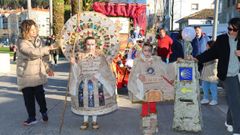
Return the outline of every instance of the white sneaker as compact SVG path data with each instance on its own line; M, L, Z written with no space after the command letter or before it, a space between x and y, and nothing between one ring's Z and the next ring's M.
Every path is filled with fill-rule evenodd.
M218 104L219 103L215 100L213 100L208 104L213 106Z
M226 121L225 123L226 128L227 126L227 131L229 132L233 132L233 128L232 125L228 125ZM237 134L236 133L236 135L237 135Z
M240 135L239 133L233 133L233 135Z
M201 102L201 104L205 104L209 103L209 100L207 99L202 99Z

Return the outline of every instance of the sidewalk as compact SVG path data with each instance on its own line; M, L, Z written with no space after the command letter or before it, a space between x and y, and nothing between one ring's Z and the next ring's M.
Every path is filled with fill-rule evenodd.
M50 77L48 85L46 87L46 94L49 118L49 122L46 124L40 122L34 126L26 127L22 126L22 122L27 119L27 115L23 100L22 93L17 90L15 70L16 68L15 64L11 64L11 73L3 75L0 75L0 121L1 119L0 128L0 135L59 135L59 127L64 105L64 100L67 84L69 67L67 62L60 59L60 63L54 67L56 71L54 77ZM81 124L83 120L83 118L72 113L70 109L70 99L68 98L67 108L65 114L65 119L61 135L136 135L141 135L140 104L132 104L129 100L127 96L119 95L118 100L119 109L111 114L98 117L98 121L100 126L100 130L95 130L91 129L84 131L79 130ZM199 133L189 133L173 131L171 127L173 116L173 102L159 103L158 106L159 135L231 135L226 130L224 125L226 108L224 93L219 92L219 105L213 106L203 105L202 107L203 125L204 123L203 131ZM37 109L37 120L41 119L38 106Z

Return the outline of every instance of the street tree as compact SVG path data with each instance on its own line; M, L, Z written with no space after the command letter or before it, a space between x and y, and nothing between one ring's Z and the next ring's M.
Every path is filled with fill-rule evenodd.
M78 13L78 11L81 12L82 12L82 5L83 1L81 0L71 0L71 3L72 15L74 15ZM80 2L80 6L79 5ZM80 7L80 11L79 10Z
M55 38L59 39L61 35L61 31L64 24L64 0L53 0L53 34L57 37Z

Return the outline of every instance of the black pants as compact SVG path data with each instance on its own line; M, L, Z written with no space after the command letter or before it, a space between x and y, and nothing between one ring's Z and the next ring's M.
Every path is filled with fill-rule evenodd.
M40 86L33 87L29 87L25 88L22 90L25 104L28 114L29 118L35 118L36 114L35 103L35 98L40 107L40 111L41 113L45 113L47 112L46 101L44 92L43 85L38 85Z
M236 77L227 77L226 80L223 81L223 85L226 92L226 97L228 105L227 119L227 123L233 126L233 133L240 133L240 85L239 81L238 76L234 76Z
M202 63L198 63L198 70L201 75L201 73L203 68L203 64Z
M16 59L16 52L14 52L13 56L13 60L15 63Z

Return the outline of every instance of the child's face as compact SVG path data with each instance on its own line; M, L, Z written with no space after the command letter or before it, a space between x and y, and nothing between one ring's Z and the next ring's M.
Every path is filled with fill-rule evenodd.
M96 43L97 42L93 39L90 39L86 41L86 46L87 50L91 52L95 51Z
M148 46L144 46L142 50L143 54L146 58L150 58L152 55L152 48Z

